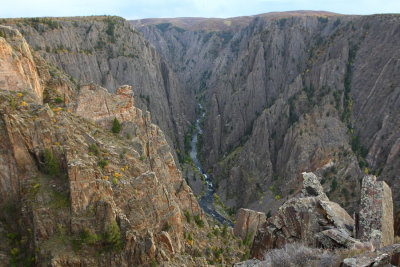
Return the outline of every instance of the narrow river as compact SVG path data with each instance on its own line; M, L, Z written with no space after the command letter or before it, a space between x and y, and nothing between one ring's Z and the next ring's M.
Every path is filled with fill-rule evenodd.
M229 226L233 226L232 221L228 220L223 216L219 213L217 211L214 205L214 195L215 191L211 180L207 174L203 170L200 162L197 156L197 147L196 145L198 141L198 135L203 133L200 124L201 119L205 116L206 112L203 106L199 102L199 109L200 107L201 114L199 118L197 118L195 126L196 128L191 141L191 145L192 149L191 148L190 156L199 172L205 177L206 184L207 186L207 190L203 196L198 201L202 209L207 213L216 219L223 224L227 222Z

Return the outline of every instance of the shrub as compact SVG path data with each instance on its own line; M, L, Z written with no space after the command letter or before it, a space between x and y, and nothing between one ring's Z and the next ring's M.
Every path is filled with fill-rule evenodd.
M54 99L56 103L61 104L59 103L63 103L63 99L59 97L57 97Z
M112 130L113 133L119 133L120 131L120 124L117 118L114 118Z
M107 249L110 250L118 251L122 249L122 245L119 226L116 222L117 221L112 221L111 223L106 225L104 236L104 242L105 244Z
M267 218L269 218L273 215L271 215L271 211L270 209L266 215Z
M228 233L228 232L227 229L228 231L228 226L227 222L225 222L222 230L222 236L226 238Z
M170 226L168 222L166 222L163 228L163 231L168 232L170 230L171 226L171 224Z
M284 248L271 250L265 255L265 261L273 266L278 266L276 267L285 266L312 266L310 261L316 260L318 256L322 251L318 249L313 249L305 246L301 244L286 244Z
M215 228L213 231L213 233L215 236L219 236L220 235L220 231L219 228Z
M103 159L99 161L98 165L103 169L104 167L108 165L108 160L105 160Z
M59 173L59 166L57 160L49 149L45 149L44 155L45 165L45 172L51 175L58 175Z
M94 155L99 156L100 154L100 150L97 145L97 144L94 143L89 146L89 151L93 153Z
M195 216L194 217L195 222L199 227L203 227L204 225L204 221L199 217L201 216L197 215Z
M253 240L252 240L254 236L254 232L247 232L245 237L243 241L243 244L246 246L251 247L252 243Z
M191 216L188 210L186 210L185 209L184 214L188 223L191 223Z

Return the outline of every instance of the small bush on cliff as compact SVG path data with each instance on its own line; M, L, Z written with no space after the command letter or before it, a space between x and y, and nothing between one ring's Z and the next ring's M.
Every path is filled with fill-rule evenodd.
M171 226L168 222L166 222L163 228L163 231L168 232L170 230Z
M203 227L204 225L204 221L199 217L201 216L198 215L194 216L194 219L196 223L199 227Z
M191 223L191 216L188 210L185 210L184 214L188 223Z
M114 118L112 130L113 133L119 133L120 131L120 124L117 118Z
M104 236L104 241L106 249L111 250L118 251L122 249L122 245L119 226L116 222L117 221L112 221L111 223L106 225Z
M100 150L98 146L96 146L98 145L94 143L89 146L89 151L93 153L94 155L99 156L100 154Z
M52 153L49 149L45 149L44 155L45 167L45 172L51 175L58 175L59 173L59 167L58 163L56 159Z
M108 160L107 160L101 159L103 160L100 160L98 164L100 167L100 168L104 169L103 168L108 165Z

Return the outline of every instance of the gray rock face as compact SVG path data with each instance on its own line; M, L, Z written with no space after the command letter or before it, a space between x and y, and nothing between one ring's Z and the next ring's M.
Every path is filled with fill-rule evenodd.
M360 211L358 217L358 222L356 227L357 231L357 237L364 241L371 240L376 248L394 243L393 212L393 206L392 193L390 187L383 181L377 181L375 176L370 175L364 177L362 185Z
M177 79L175 75L168 65L157 53L139 32L135 30L130 23L119 17L102 17L52 18L53 25L42 21L36 21L32 19L8 20L7 24L20 30L30 46L48 62L72 76L77 84L95 83L103 86L113 93L123 84L131 85L136 97L136 105L141 109L150 111L153 121L157 123L166 134L168 143L183 150L183 137L187 127L195 117L195 107L193 95L191 91L186 92Z
M398 95L400 89L399 66L398 62L400 37L397 33L399 20L399 15L351 16L312 13L308 14L280 14L276 16L257 16L250 22L238 26L232 18L232 28L211 28L209 32L179 24L176 20L166 21L172 25L162 29L150 20L138 23L138 28L162 55L170 61L179 78L185 86L201 91L208 113L204 134L204 158L215 184L219 185L217 192L225 203L234 208L244 207L262 211L275 210L282 204L282 199L299 190L301 186L299 172L314 171L324 177L324 187L331 199L341 203L350 211L354 211L360 191L359 181L368 162L370 171L378 171L383 179L392 185L396 204L400 201L400 183L396 182L396 175L399 171L399 130L400 120L397 111L400 107Z

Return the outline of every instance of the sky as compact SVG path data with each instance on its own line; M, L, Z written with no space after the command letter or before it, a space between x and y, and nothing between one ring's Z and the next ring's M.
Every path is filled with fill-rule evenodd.
M167 1L163 0L0 0L1 4L0 14L0 18L60 16L116 15L129 19L134 19L164 17L216 17L223 18L252 15L276 11L311 10L318 10L329 11L344 14L361 14L359 15L382 13L400 13L400 0L337 0L333 1L329 0L256 0L171 0Z

